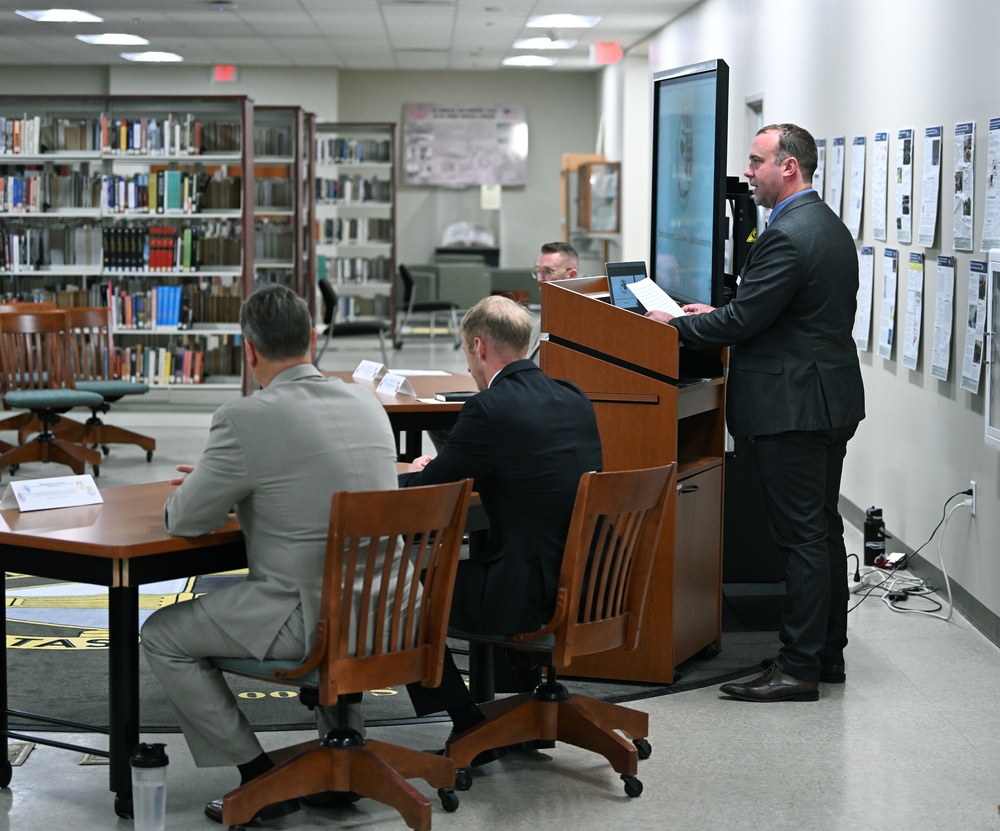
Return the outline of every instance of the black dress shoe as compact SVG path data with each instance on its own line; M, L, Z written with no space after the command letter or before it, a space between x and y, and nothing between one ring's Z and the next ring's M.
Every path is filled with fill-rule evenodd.
M820 672L819 681L825 683L841 684L846 682L846 670L844 662L837 664L827 664L821 665ZM761 660L760 665L761 669L766 670L774 665L775 659L772 658Z
M727 683L720 686L720 691L724 694L740 700L755 702L801 701L818 701L818 682L804 681L785 674L773 665L758 678L746 683Z
M362 798L360 794L352 791L335 791L329 790L318 793L300 797L298 802L310 807L320 808L341 807L349 805L358 801Z
M250 823L272 820L298 811L300 807L297 799L291 799L265 806L255 814ZM205 814L210 820L222 824L223 820L223 800L213 800L205 805Z

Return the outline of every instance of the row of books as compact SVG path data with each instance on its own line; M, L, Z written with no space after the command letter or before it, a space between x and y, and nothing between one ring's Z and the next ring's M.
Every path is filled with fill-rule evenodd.
M133 346L116 349L112 357L114 370L117 377L126 380L154 385L199 384L205 381L205 353L202 349L185 346L153 346L140 343Z
M160 155L201 155L209 153L238 153L240 149L241 126L239 122L203 121L190 113L176 117L172 114L159 117L118 118L103 113L92 119L66 119L25 115L18 118L0 117L0 155L39 155L47 153L79 151L109 154Z
M394 270L390 259L382 256L366 258L362 257L322 257L318 257L318 279L329 279L332 283L337 284L376 282L383 282L387 284L394 278Z
M317 136L315 141L317 163L359 163L363 162L378 163L391 163L390 143L388 139L334 137L330 136Z
M39 227L10 227L0 230L0 271L26 271L74 266L119 271L153 272L166 271L193 271L217 269L238 269L243 259L239 225L217 221L209 223L170 227L166 226L84 225L56 224ZM286 242L273 243L286 250ZM266 245L271 235L265 234ZM281 254L283 260L292 256Z
M294 256L295 235L293 230L288 224L277 224L265 222L256 222L255 227L254 238L255 260L292 260Z
M105 299L99 305L111 305L113 323L116 328L143 330L166 328L189 329L197 323L214 324L238 324L241 299L238 280L225 276L196 282L167 283L150 286L143 281L127 280L104 284Z
M390 204L392 197L392 188L391 181L375 177L351 176L345 174L335 178L315 177L315 196L318 203L342 204L361 203L375 203Z
M317 244L340 244L344 243L355 244L386 243L390 242L392 238L392 223L390 219L363 217L339 217L328 218L317 223Z
M296 183L288 178L274 177L261 177L254 180L255 190L255 208L272 208L291 209L294 203Z
M215 178L189 171L171 170L125 175L86 175L78 171L62 174L30 170L0 176L0 212L35 212L79 208L87 209L99 207L108 213L196 213L203 209L240 211L241 202L240 177ZM260 196L272 191L282 207L291 207L292 185L284 180L284 186L265 184L257 189Z
M256 156L291 156L295 154L295 146L291 126L266 126L254 125L254 152Z

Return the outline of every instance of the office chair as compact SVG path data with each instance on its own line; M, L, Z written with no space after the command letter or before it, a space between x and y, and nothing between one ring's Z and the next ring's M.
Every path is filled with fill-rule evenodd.
M557 680L557 671L566 668L576 656L598 653L622 646L630 650L636 648L651 570L665 514L675 495L675 470L672 464L648 469L584 474L581 478L562 561L555 611L547 624L539 630L506 636L487 636L449 629L449 637L487 645L536 653L545 668L546 678L531 692L480 704L486 720L448 740L445 753L457 764L456 789L465 790L472 785L468 764L484 750L531 742L564 742L602 754L621 776L627 796L636 797L643 791L637 775L637 760L650 754L647 713L570 692Z
M447 625L472 482L468 479L455 483L395 490L335 494L332 500L321 605L315 644L305 662L222 658L211 659L221 670L302 688L302 702L337 708L338 726L321 738L268 753L277 767L224 796L223 823L230 826L246 824L266 805L326 791L352 791L396 808L410 828L427 831L431 828L431 803L405 780L418 777L438 788L444 809L453 812L459 805L454 790L454 762L445 756L366 739L348 726L345 696L418 681L428 687L440 684Z
M115 376L113 339L112 341L108 308L92 307L76 307L68 310L70 326L69 339L70 358L77 389L97 393L103 397L101 404L91 406L91 417L84 423L63 419L57 430L59 436L89 447L101 447L106 456L109 452L109 444L134 444L145 450L147 462L151 461L156 447L155 439L117 426L104 424L99 414L106 414L113 404L125 396L142 395L149 392L148 384L123 380Z
M23 463L32 461L55 462L69 466L77 474L83 474L85 463L91 463L94 476L99 476L100 453L56 435L53 429L61 420L62 414L75 407L99 407L104 401L98 393L76 389L69 359L66 339L69 324L67 312L45 311L37 313L2 314L0 318L0 392L6 409L27 409L40 422L41 432L31 440L12 447L0 453L0 468L8 466L15 470Z
M318 284L323 302L323 321L326 326L325 340L314 361L317 366L325 353L333 337L369 336L378 335L383 366L389 364L385 342L385 334L390 328L390 322L381 319L371 320L354 320L335 322L338 296L328 279L319 279Z
M41 429L41 425L37 418L30 412L26 412L0 419L0 430L18 430L18 443L24 443L28 435ZM42 311L51 311L59 309L56 302L17 302L0 304L0 314L23 313L32 313ZM15 446L8 443L0 441L0 450L6 450Z
M401 349L403 341L403 336L414 314L429 315L429 338L434 339L436 332L436 314L446 311L450 317L448 330L454 337L454 345L457 350L461 345L461 340L457 313L458 303L444 299L435 299L417 300L417 290L413 274L407 266L399 265L399 275L404 288L403 305L404 316L402 322L398 325L394 348Z

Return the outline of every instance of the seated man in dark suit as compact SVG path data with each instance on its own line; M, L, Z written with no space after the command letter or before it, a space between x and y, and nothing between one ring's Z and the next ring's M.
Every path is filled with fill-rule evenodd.
M400 478L400 486L426 485L472 477L491 525L485 551L460 564L450 620L452 625L472 633L509 634L541 628L552 615L565 540L581 474L602 468L602 454L594 407L573 383L551 379L525 357L531 332L531 316L520 304L499 295L483 299L466 314L461 323L462 340L470 371L481 393L468 400L437 457L420 456ZM418 716L446 709L459 733L483 718L448 653L442 685L434 690L412 685L409 690Z

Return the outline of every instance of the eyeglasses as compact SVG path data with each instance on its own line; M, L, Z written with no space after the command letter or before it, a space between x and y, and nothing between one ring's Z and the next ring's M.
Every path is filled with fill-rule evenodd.
M548 278L552 278L569 270L569 268L565 268L558 270L554 270L545 266L544 268L534 268L531 272L532 276L537 280L540 276L544 276Z

